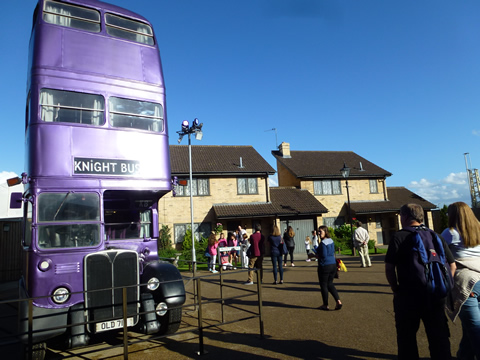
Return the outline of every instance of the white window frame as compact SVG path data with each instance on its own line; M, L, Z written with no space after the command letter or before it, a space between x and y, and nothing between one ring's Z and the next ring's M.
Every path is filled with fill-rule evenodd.
M210 192L209 179L207 178L193 178L192 185L192 190L193 196L209 196ZM175 192L176 196L181 197L186 197L190 196L190 188L189 179L179 179L177 180L187 181L187 185L183 185L177 184L175 187Z
M340 180L314 180L314 195L341 195L342 193Z
M258 194L258 183L257 178L251 177L247 178L237 178L237 194L240 195L254 195Z

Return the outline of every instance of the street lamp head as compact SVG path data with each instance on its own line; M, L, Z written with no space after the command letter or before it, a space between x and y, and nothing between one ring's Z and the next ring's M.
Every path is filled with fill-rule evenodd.
M341 173L344 178L348 178L350 173L350 168L346 166L346 165L344 161L344 165L342 169L340 169Z
M182 131L185 133L187 133L189 129L189 124L188 120L184 120L182 123L181 128L182 126Z
M203 132L200 130L199 130L195 132L195 139L198 140L202 140L203 136Z
M198 117L197 119L196 117L193 121L192 127L196 128L197 126L198 128L199 122Z
M180 135L178 139L178 143L180 144L182 140L184 135Z

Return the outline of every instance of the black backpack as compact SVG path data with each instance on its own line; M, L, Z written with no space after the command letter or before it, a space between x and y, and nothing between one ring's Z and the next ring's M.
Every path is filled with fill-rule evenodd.
M447 296L453 287L453 281L446 257L444 248L441 240L435 232L423 226L419 227L406 227L405 230L413 232L412 263L411 280L416 287L423 290L434 298L443 298Z

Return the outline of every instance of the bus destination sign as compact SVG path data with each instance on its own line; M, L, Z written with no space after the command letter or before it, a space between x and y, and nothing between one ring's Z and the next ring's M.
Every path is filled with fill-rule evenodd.
M139 175L141 170L140 162L135 160L103 159L86 158L74 158L74 174L119 175Z

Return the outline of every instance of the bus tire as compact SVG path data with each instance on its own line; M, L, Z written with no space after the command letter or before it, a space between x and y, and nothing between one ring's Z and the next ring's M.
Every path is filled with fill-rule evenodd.
M32 344L31 355L31 359L34 360L44 360L46 355L46 349L47 347L45 342L42 343ZM29 359L29 350L28 346L25 346L25 350L24 359Z
M182 308L175 308L167 311L164 316L157 316L160 326L159 335L169 335L175 333L179 328L181 323L182 313Z

